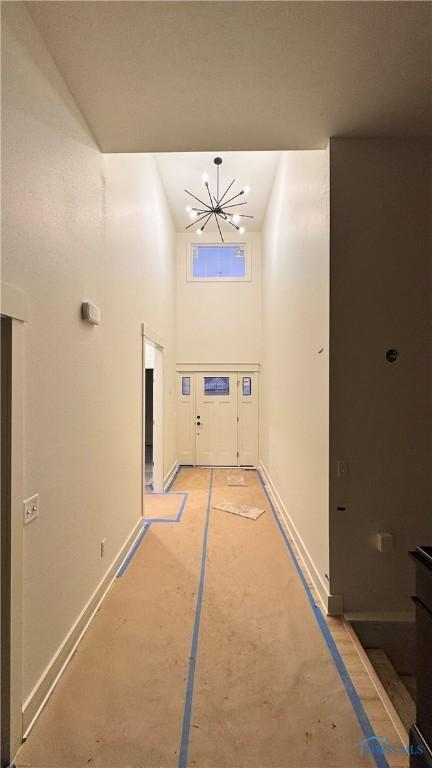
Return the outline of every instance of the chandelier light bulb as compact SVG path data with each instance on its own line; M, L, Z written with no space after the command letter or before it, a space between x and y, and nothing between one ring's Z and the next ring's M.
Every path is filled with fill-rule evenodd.
M204 183L208 182L209 178L209 177L207 173L203 173L201 178Z
M189 213L193 210L192 209L190 205L187 205L185 210L186 210L187 213Z
M203 230L200 228L199 228L196 230L196 234L200 236L203 234Z
M249 185L245 185L243 189L244 194L248 195L250 191L250 187Z
M191 210L189 214L189 215L192 220L196 219L197 215L197 212L192 210Z
M245 232L245 227L243 226L242 225L239 229L240 234L244 234Z

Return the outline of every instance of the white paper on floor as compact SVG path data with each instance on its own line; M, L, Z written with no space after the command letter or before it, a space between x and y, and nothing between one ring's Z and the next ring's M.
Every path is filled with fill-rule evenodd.
M216 509L238 515L249 519L256 520L259 516L263 514L265 510L255 507L247 505L237 505L227 502L223 502L212 506Z
M232 486L246 486L247 484L245 479L244 476L239 474L240 475L228 475L226 479L226 481L227 485Z

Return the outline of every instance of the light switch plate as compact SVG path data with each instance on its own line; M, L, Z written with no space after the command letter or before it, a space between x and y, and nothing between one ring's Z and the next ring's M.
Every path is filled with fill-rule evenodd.
M25 525L33 521L39 514L39 495L37 494L24 501L23 505L24 511L24 525Z

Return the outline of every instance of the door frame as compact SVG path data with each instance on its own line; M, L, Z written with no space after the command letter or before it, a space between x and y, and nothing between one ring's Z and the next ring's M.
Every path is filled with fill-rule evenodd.
M236 374L248 373L259 374L258 381L261 379L261 363L253 363L176 363L176 369L177 381L176 386L179 386L179 376L181 378L182 374L194 375L194 393L193 412L194 416L191 428L194 435L194 461L193 466L198 466L196 462L196 394L197 390L196 383L196 374L205 373L211 373L216 374L222 371L225 373L238 373ZM257 428L258 432L258 445L260 434L260 399L261 395L259 394L258 400ZM176 399L176 408L178 408L178 396ZM259 385L259 393L261 392L260 382ZM238 392L237 394L237 403L238 401ZM236 466L244 466L240 464Z
M154 418L157 408L159 417L154 419L156 428L153 432L153 460L154 464L153 485L155 492L163 492L164 488L164 384L164 342L162 337L146 323L142 323L142 476L141 481L142 503L142 513L144 517L145 505L145 436L146 432L145 417L145 349L146 343L152 345L155 349L155 361L154 374L157 390L154 385L153 394Z
M7 536L7 541L2 540L2 552L6 554L6 571L4 562L1 582L1 615L6 617L6 626L2 628L1 667L1 692L2 716L0 728L1 732L1 765L9 765L22 742L23 732L22 706L23 702L23 640L22 636L23 616L23 501L24 497L23 460L24 441L23 436L24 368L24 324L29 321L26 294L12 286L1 282L1 315L9 324L9 338L7 342L10 365L7 400L3 402L2 419L6 416L3 408L7 405L9 427L8 446L9 455L2 471L7 473L8 479L7 495L2 500L2 515L7 514L8 520L2 522L3 534Z

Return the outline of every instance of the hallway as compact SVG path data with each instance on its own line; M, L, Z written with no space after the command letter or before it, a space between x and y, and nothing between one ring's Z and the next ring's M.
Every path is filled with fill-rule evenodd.
M374 765L374 758L360 751L359 742L372 735L371 711L379 724L379 735L396 744L397 735L337 619L324 619L297 564L290 555L289 542L256 471L243 472L247 486L227 486L226 479L230 469L181 468L170 494L146 496L146 529L132 558L126 558L110 591L16 760L17 768L80 768L91 765L106 768L164 768L194 766L213 768L321 768ZM212 508L223 501L258 506L266 510L255 522ZM365 703L365 711L345 669L346 658L350 659L350 674ZM406 766L405 756L388 756L389 765ZM383 755L377 758L377 766L388 765ZM342 661L341 649L348 649Z

